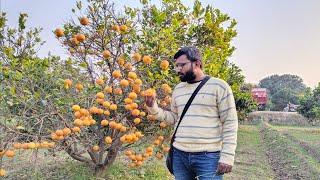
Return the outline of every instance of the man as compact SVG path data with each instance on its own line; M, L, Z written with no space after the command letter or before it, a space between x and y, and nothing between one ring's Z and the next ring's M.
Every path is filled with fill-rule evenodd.
M238 122L234 98L230 86L224 81L216 78L210 77L195 97L177 129L176 137L173 146L173 172L176 180L201 179L222 179L222 174L231 172L234 161L237 137ZM156 97L147 97L145 99L149 113L155 115L158 120L163 120L176 125L183 110L188 100L193 92L199 84L205 77L202 67L201 56L199 50L194 47L184 47L177 52L174 56L176 70L182 82L176 85L172 94L171 111L166 111L158 107L156 101Z

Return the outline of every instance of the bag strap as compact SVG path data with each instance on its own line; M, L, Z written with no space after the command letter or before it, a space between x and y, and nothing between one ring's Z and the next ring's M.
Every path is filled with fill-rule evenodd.
M178 123L174 133L171 139L170 146L172 147L178 127L180 125L181 121L183 118L185 114L189 107L196 95L202 87L210 78L209 76L206 76L201 82L195 90L189 99L183 110L182 114L181 115Z

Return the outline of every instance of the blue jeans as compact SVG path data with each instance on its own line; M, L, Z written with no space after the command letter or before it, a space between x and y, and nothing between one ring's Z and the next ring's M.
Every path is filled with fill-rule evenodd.
M216 152L192 152L194 153L186 152L182 151L175 148L173 148L173 169L174 175L176 180L192 180L196 179L203 180L221 180L223 179L222 175L216 175L216 172L220 155L220 151Z

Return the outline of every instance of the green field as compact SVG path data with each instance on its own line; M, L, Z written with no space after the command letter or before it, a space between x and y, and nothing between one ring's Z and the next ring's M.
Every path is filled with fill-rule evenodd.
M320 128L314 127L279 126L262 123L255 125L240 125L238 135L238 144L236 152L235 166L232 173L224 176L226 180L231 179L320 179L320 140ZM92 176L89 168L69 158L63 154L57 154L53 159L51 156L47 158L45 152L38 152L39 159L35 162L31 160L34 154L18 154L15 160L10 160L5 167L8 174L5 179L101 179ZM174 179L165 168L164 160L160 160L152 159L140 169L130 169L124 161L121 155L112 167L108 170L104 176L107 179L148 179L152 180L157 179Z

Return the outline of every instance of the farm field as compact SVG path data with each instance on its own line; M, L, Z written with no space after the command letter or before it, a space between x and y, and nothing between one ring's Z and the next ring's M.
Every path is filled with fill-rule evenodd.
M316 127L308 127L286 126L272 125L265 123L253 125L239 125L237 154L233 173L223 176L227 179L320 179L319 149L320 129ZM99 179L92 176L89 168L77 162L62 154L58 154L53 158L46 158L45 152L38 152L38 158L35 167L30 160L34 154L21 154L17 156L15 160L7 165L8 173L7 179ZM132 169L127 166L123 157L119 156L113 166L106 172L105 178L112 179L174 179L166 170L164 160L151 159L150 161L138 169Z

